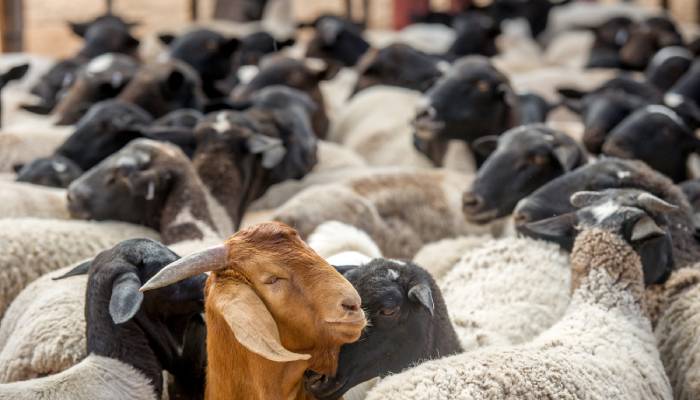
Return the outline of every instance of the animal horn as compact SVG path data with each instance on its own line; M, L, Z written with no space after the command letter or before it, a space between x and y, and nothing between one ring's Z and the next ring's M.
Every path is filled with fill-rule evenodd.
M603 193L591 191L580 191L573 194L570 199L570 203L575 207L580 208L588 206L601 199L606 196Z
M649 211L664 212L670 212L678 209L678 207L663 200L649 193L641 193L637 198L637 200L641 206L645 209Z
M208 271L215 271L224 268L226 264L227 254L227 247L222 244L187 256L173 262L166 266L141 287L140 291L145 291L160 288Z

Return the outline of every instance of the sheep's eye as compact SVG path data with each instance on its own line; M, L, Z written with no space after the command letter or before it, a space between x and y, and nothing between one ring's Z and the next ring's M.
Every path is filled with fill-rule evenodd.
M270 276L263 281L264 284L270 285L275 283L282 279L276 276Z
M533 155L528 158L529 163L532 164L540 166L545 165L548 163L548 159L546 155L536 154L538 155Z
M396 307L393 307L383 308L378 312L383 316L393 316L398 312L399 308L397 305Z

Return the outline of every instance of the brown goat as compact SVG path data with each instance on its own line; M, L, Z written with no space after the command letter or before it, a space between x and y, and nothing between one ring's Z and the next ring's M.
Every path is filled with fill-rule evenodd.
M143 291L165 286L202 272L212 271L206 284L205 309L208 334L207 343L208 366L205 396L206 400L227 399L313 399L303 388L303 373L308 369L319 373L332 375L336 371L340 345L357 341L366 323L364 315L360 308L361 300L357 292L348 281L303 242L296 231L284 224L271 222L253 226L238 232L224 244L187 257L172 263L142 287Z

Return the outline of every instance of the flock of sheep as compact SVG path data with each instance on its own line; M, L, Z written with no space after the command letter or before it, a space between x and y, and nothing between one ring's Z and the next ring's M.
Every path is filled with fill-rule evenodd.
M497 0L453 14L429 13L399 32L372 31L340 17L327 15L280 35L284 14L273 1L262 23L193 25L178 32L135 38L132 24L111 13L70 27L84 42L73 58L51 61L28 55L10 55L0 60L1 117L0 158L0 399L469 399L700 399L700 169L696 131L700 126L700 32L653 9L593 3Z

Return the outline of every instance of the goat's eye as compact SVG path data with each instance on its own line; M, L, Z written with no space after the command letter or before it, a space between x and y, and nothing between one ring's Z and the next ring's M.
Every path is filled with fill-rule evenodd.
M393 316L398 313L399 307L397 306L395 307L389 307L383 308L378 312L383 316Z
M263 281L263 283L268 285L273 284L279 281L280 279L279 277L275 276L270 276Z

